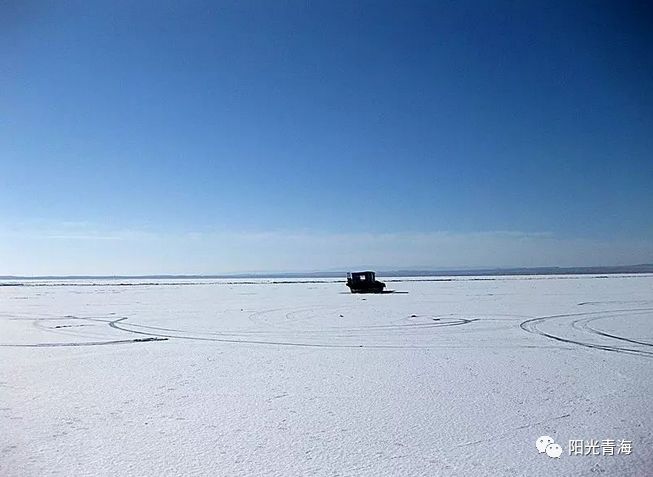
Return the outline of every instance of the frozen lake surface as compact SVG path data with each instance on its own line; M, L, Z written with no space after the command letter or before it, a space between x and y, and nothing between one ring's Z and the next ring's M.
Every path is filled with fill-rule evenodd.
M596 475L641 476L653 473L653 275L628 276L484 277L386 280L397 293L378 295L350 295L343 283L330 280L103 280L4 282L0 289L0 476L77 475L325 475L463 475ZM588 447L589 455L569 455L569 440L616 440L615 455L602 455L609 446ZM559 460L537 452L534 442L545 434L564 448ZM619 452L622 440L632 441L631 453Z

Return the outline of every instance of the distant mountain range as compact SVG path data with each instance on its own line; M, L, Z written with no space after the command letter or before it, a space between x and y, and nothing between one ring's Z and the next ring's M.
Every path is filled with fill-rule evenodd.
M407 269L379 271L378 275L384 277L403 277L407 276L420 277L459 276L553 275L584 274L592 274L653 273L653 264L642 264L638 265L579 267L491 268L438 270L423 270ZM82 275L60 276L0 276L1 280L24 279L123 279L232 279L247 278L324 278L345 277L347 270L342 271L325 271L282 273L250 273L228 274L192 275L172 275L168 274L156 275Z

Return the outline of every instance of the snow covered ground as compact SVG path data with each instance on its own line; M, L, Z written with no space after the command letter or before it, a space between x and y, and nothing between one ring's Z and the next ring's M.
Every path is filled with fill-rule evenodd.
M351 295L343 284L328 280L265 280L26 281L23 286L0 286L0 476L74 475L327 475L493 475L592 475L645 476L653 472L653 275L626 276L480 277L388 280L388 287L398 293L378 295ZM535 441L546 434L564 449L558 460L537 452ZM589 455L569 455L569 440L589 441ZM615 440L614 455L590 455L609 451L610 445L592 446L591 441Z

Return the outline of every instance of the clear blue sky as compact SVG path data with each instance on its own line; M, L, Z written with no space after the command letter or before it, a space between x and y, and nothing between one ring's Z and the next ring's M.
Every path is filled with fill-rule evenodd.
M444 2L298 1L170 2L54 2L1 2L0 7L0 211L0 274L141 273L212 273L251 270L307 270L362 266L405 267L587 265L653 262L653 15L644 2L482 1Z

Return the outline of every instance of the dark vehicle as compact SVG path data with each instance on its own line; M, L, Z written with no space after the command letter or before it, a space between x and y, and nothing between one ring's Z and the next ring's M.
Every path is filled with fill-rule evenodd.
M347 285L350 289L352 293L382 293L386 285L382 282L376 280L375 276L375 272L369 271L363 272L355 272L347 273Z

